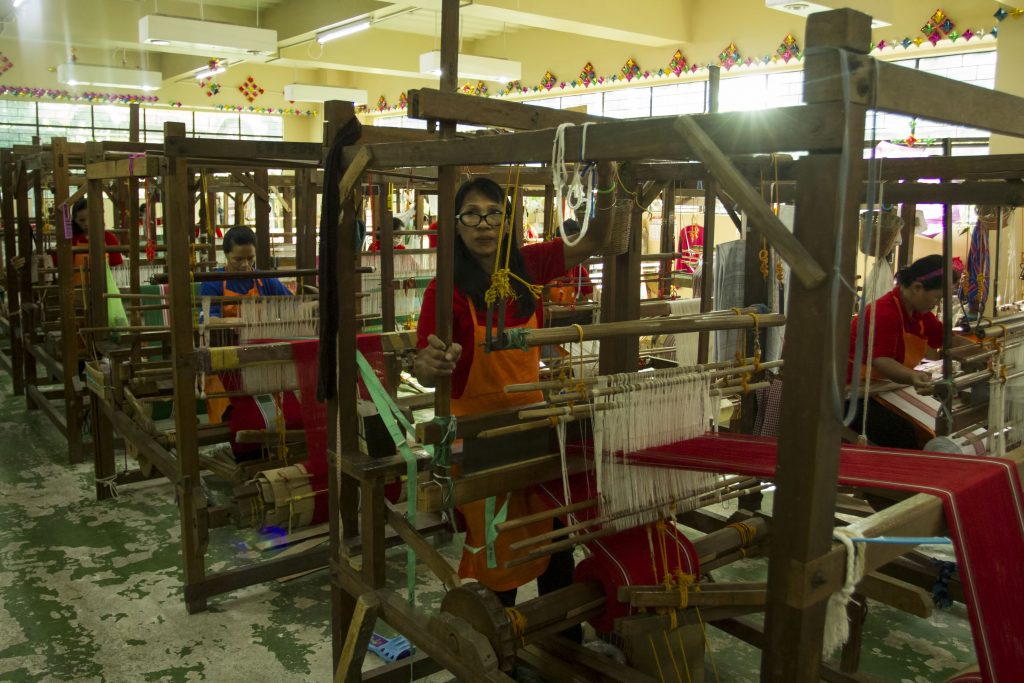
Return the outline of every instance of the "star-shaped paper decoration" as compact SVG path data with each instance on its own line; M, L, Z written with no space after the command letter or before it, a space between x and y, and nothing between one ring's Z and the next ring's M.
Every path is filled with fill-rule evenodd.
M627 81L629 81L634 77L638 76L640 72L640 68L633 58L629 58L625 64L621 67L620 71Z
M595 70L591 62L588 61L582 68L577 80L586 86L595 81L597 77Z
M383 93L379 98L377 104L377 111L383 111L388 109L388 104L386 99Z
M397 105L398 109L406 109L408 101L407 93L404 91L400 93Z
M996 21L1002 22L1009 14L1005 8L999 7L993 16L998 20Z
M673 55L669 65L671 72L678 76L683 72L687 70L687 62L681 51L677 49Z
M13 63L7 56L0 53L0 75L10 70L14 65Z
M719 65L729 70L733 66L741 62L741 59L736 45L731 41L719 55Z
M792 33L788 33L780 44L776 51L777 56L787 64L793 58L799 59L802 58L801 50L795 38Z
M252 76L248 76L246 80L237 88L244 98L248 100L248 102L252 103L261 95L265 93L264 89L257 84Z
M557 85L558 81L555 75L550 71L546 71L542 79L540 84L543 89L549 90Z

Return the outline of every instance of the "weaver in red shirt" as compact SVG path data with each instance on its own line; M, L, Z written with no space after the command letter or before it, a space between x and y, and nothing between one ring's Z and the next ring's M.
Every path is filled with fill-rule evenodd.
M453 314L453 340L449 346L435 335L436 280L425 291L418 327L418 350L414 373L422 384L433 386L439 377L452 376L452 414L456 416L507 409L541 401L541 392L505 394L504 385L535 381L539 379L539 346L526 352L516 349L485 353L482 347L487 325L484 297L498 256L503 260L512 231L512 206L499 184L481 176L463 184L455 197L456 219ZM500 533L493 541L493 556L487 549L486 503L482 500L458 506L466 521L467 532L459 575L475 579L495 592L506 607L514 605L517 587L537 577L540 594L570 584L573 570L572 552L566 551L507 569L504 562L524 553L511 551L509 544L553 529L551 520ZM585 237L571 247L558 240L510 249L509 269L519 278L540 286L566 273L605 245L615 193L598 195L598 211ZM543 305L525 285L510 277L515 297L507 302L506 327L535 327L542 325ZM536 487L496 496L491 508L511 520L546 508ZM600 187L612 185L611 164L599 167ZM498 244L504 218L505 235ZM578 640L582 632L567 633Z
M922 258L898 272L894 289L866 307L862 323L856 316L851 323L847 380L852 378L855 351L858 333L863 338L861 377L867 376L867 367L863 365L868 355L867 343L873 318L875 327L871 356L871 376L873 380L888 380L913 386L919 394L931 393L933 386L932 375L914 368L924 359L937 359L943 342L943 324L932 311L942 300L942 285L947 272L941 256L931 255ZM901 448L916 448L918 444L913 425L875 401L868 412L867 436L876 445ZM854 427L859 430L863 424L863 404L860 400ZM953 346L972 344L968 339L953 336Z
M81 199L73 205L72 214L72 246L83 246L88 245L88 208L86 199ZM118 252L108 252L107 257L110 267L122 265L124 261L122 254ZM104 238L106 246L119 246L119 242L116 236L110 231L104 231ZM81 264L87 263L87 254L75 254L74 262L76 269Z

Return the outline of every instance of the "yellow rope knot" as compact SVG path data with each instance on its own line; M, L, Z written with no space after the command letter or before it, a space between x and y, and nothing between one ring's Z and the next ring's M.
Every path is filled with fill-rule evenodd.
M525 647L525 636L528 623L526 616L522 614L519 610L514 607L505 608L506 614L509 620L513 637L520 641Z

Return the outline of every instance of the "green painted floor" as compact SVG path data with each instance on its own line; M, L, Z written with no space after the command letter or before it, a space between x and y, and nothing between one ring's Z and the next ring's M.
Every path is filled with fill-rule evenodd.
M25 411L23 398L12 396L9 376L0 376L0 681L214 682L329 681L328 581L324 571L285 583L273 582L214 598L207 613L187 616L181 597L178 524L173 489L164 482L120 488L118 500L94 501L91 465L67 466L63 440L42 415ZM922 683L941 680L975 658L964 611L959 605L926 621L872 603L867 626L863 670L887 681ZM759 652L713 630L708 633L720 681L757 682ZM211 568L215 570L267 556L253 548L260 535L225 529L213 532ZM717 579L764 580L764 561L751 560L715 573ZM420 566L419 604L433 605L441 598L441 588ZM398 550L389 557L389 582L404 586L404 551ZM458 537L443 550L452 558L458 553ZM381 663L372 655L367 658L367 667ZM207 484L217 494L212 477Z

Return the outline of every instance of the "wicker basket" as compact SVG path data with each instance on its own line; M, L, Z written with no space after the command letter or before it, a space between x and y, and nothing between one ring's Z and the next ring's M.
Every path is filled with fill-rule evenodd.
M904 224L903 220L895 213L873 211L873 220L868 220L869 212L861 212L860 221L860 251L865 254L876 257L885 257L894 249ZM875 230L881 231L878 247L879 252L875 254L875 245L876 239Z
M633 213L629 207L613 207L607 210L614 212L611 221L611 233L607 243L598 253L603 256L608 256L626 253L629 247L631 232L631 217Z

